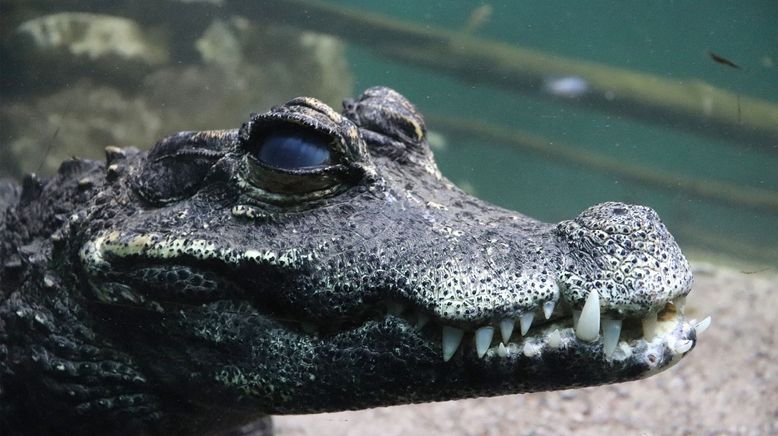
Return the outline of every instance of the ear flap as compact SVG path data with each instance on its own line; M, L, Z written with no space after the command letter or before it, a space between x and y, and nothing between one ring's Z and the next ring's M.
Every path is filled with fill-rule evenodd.
M138 194L146 200L157 205L173 202L192 195L200 188L213 165L226 154L229 145L237 141L237 131L224 131L181 132L161 140L151 149L141 169L133 178L133 187Z

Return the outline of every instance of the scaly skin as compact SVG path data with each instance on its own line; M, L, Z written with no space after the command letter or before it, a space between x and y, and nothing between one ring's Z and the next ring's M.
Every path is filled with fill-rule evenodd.
M313 98L298 98L265 114L255 115L239 130L178 133L159 142L148 154L109 146L107 164L80 160L64 162L57 176L44 181L28 176L22 188L6 183L0 187L2 259L0 321L0 429L4 433L140 433L191 434L227 430L270 414L307 413L597 385L644 378L674 364L697 343L695 326L683 319L681 299L690 291L691 277L685 258L653 210L643 207L610 202L591 207L572 220L549 225L481 201L462 192L440 175L427 144L424 120L406 99L387 88L371 88L355 101L347 101L342 116ZM271 148L291 137L314 146L324 160L309 166L289 164L289 155L274 155ZM599 331L600 313L604 329L623 324L619 342L607 346ZM583 308L577 331L572 321ZM478 330L480 353L472 343Z

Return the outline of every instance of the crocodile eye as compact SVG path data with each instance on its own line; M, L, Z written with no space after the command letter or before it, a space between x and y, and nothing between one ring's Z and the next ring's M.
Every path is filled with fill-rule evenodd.
M276 203L297 202L304 198L314 198L329 195L348 186L347 182L350 171L337 151L337 138L324 131L317 130L310 126L305 126L294 123L270 123L257 130L253 137L249 137L245 144L247 163L245 174L253 185L266 193L262 195L264 200Z
M262 114L252 114L250 120L242 126L238 134L239 140L237 151L242 154L239 171L240 183L246 202L256 205L264 204L285 205L295 208L304 208L306 203L319 199L334 196L357 184L372 167L369 163L367 151L354 124L320 101L306 97L299 97Z
M293 130L289 128L281 128L267 134L262 140L254 156L258 160L271 167L284 170L294 170L317 167L330 164L331 159L329 142L328 138L314 132L302 130Z

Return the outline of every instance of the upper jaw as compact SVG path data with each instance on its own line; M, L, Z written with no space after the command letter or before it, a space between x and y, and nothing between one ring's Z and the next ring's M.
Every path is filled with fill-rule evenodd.
M564 301L558 304L550 301L538 308L520 314L470 323L464 322L454 323L415 309L410 309L400 303L392 302L387 305L387 316L401 317L410 325L415 327L432 342L438 342L442 360L447 361L460 359L481 360L501 359L514 360L520 357L533 358L556 353L561 349L572 350L585 350L591 357L595 356L605 365L611 365L615 362L638 359L652 368L662 355L666 359L684 356L696 343L696 330L705 330L710 320L700 322L687 320L684 315L685 297L678 297L666 304L660 311L650 313L644 317L606 317L601 310L601 301L597 292L592 292L581 310L573 309ZM645 355L640 359L636 356L645 351Z

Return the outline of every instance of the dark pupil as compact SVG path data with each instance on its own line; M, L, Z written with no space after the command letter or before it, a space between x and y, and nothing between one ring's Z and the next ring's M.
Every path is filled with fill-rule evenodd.
M329 162L330 154L327 140L324 136L309 132L299 130L283 129L269 133L265 136L259 149L256 154L257 159L270 166L282 169L296 169L319 166Z

